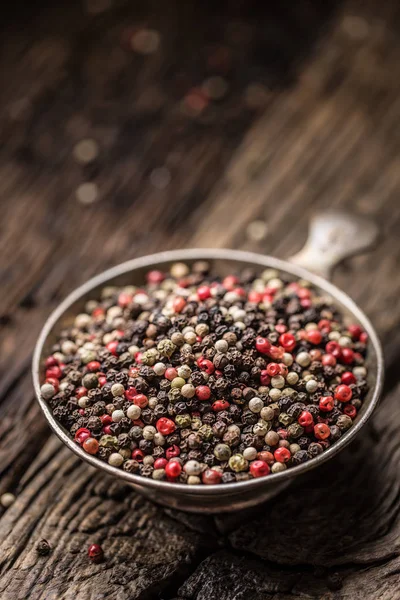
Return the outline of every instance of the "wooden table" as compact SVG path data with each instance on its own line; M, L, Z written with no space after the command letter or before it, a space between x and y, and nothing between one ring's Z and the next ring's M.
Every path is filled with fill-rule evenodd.
M395 600L400 598L400 419L398 375L400 305L399 301L400 149L400 7L396 0L299 1L267 3L244 2L129 2L101 0L64 3L23 3L18 0L3 11L0 110L1 285L0 492L14 492L16 501L0 518L1 599L131 600L138 598L289 600L297 599ZM388 364L384 403L363 436L338 458L262 508L240 516L196 517L155 507L121 484L84 465L52 436L34 398L29 366L35 340L48 314L67 293L104 268L136 256L167 248L205 246L245 248L287 257L302 247L311 213L329 207L350 208L377 221L383 232L375 253L354 259L336 271L334 279L369 315L381 336ZM87 561L87 546L100 541L106 552L106 562L96 566ZM53 547L49 556L38 556L35 544L44 537ZM199 91L205 80L213 95L224 94L221 99L210 99ZM88 146L76 146L83 138L96 141Z

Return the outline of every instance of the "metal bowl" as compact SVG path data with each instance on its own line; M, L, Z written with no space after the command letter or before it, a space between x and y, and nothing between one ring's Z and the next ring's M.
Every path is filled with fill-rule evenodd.
M51 428L64 443L83 460L106 473L129 483L139 493L160 504L182 510L200 513L217 513L237 510L255 505L274 496L292 482L296 477L317 467L333 457L352 441L370 417L380 398L383 382L383 357L380 343L373 327L367 317L346 294L322 277L296 264L269 256L248 252L224 249L190 249L164 252L131 260L108 270L93 278L70 294L49 317L38 339L33 358L33 380L38 401ZM199 260L208 260L211 265L211 271L222 276L249 267L261 271L266 268L273 268L295 278L306 278L319 290L332 297L343 312L365 329L369 336L368 371L369 391L354 425L337 442L316 458L280 473L243 482L215 486L178 484L148 479L116 468L86 453L69 435L65 428L57 422L45 400L41 398L40 389L44 374L43 362L55 341L60 330L70 326L87 301L96 297L105 285L143 285L145 273L150 269L166 269L175 262L180 261L190 264ZM318 236L314 235L317 230L321 233L321 228L315 220L305 250L294 258L294 262L310 262L310 258L322 253L314 267L327 272L339 259L363 249L371 243L372 229L367 241L357 234L357 245L352 235L345 253L342 247L338 257L338 240L326 246L326 234L318 237L324 248L316 242ZM328 215L333 232L332 215ZM322 219L326 226L327 216ZM360 223L357 219L357 230ZM332 249L336 245L336 252Z

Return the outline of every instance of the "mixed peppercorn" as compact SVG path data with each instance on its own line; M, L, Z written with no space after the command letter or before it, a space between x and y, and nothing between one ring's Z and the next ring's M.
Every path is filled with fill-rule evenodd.
M305 280L291 281L285 274L269 269L258 275L248 270L221 278L209 275L209 265L201 260L190 268L184 263L173 264L169 272L150 271L142 288L134 286L104 288L98 300L90 300L71 328L62 332L45 365L45 381L40 391L57 419L84 450L115 467L161 481L210 485L243 481L280 472L316 457L336 441L351 427L367 391L365 359L367 348L367 335L358 324L346 324L343 316L330 298L323 296Z

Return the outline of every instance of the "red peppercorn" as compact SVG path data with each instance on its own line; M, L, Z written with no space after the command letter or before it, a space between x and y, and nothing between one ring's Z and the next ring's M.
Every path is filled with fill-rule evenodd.
M89 437L84 440L84 441L82 445L83 449L89 454L93 455L97 453L99 448L99 442L94 438Z
M109 425L112 423L112 419L111 415L107 414L105 414L100 416L100 419L103 425L104 426Z
M126 399L132 402L136 395L137 397L138 393L136 389L136 388L133 387L129 387L126 391L125 389L124 395Z
M251 303L257 304L261 302L263 297L262 294L254 290L251 290L248 295L248 301Z
M311 299L305 298L300 300L300 304L302 307L307 309L310 308L312 304Z
M268 374L270 377L274 377L280 374L280 368L279 364L275 363L269 363L266 368L266 370Z
M315 345L316 345L320 344L322 340L322 336L321 332L317 329L313 329L307 332L307 340L311 343Z
M88 549L88 555L91 561L95 563L100 563L103 559L104 558L104 554L103 550L101 546L97 544L91 544Z
M342 359L341 357L342 362L346 364L350 364L353 363L354 359L354 353L352 349L348 348L343 348L342 351Z
M181 473L182 472L182 468L181 464L177 461L175 460L171 460L165 467L165 471L168 478L172 479L176 479Z
M230 404L228 401L224 400L216 400L212 405L212 409L216 412L217 412L229 409Z
M91 433L89 429L85 428L79 428L76 432L74 438L78 443L82 444L85 440L91 436Z
M177 445L173 445L166 449L165 453L166 457L168 460L172 458L176 457L180 455L180 449Z
M175 313L180 313L186 305L186 300L181 296L179 296L174 299L173 304L172 306Z
M279 324L275 325L275 331L281 334L285 333L287 331L287 327L283 324Z
M368 334L366 332L362 332L359 339L360 341L361 342L365 344L366 342L367 344L368 338Z
M58 366L58 360L53 356L48 356L45 361L45 366L47 369L56 366Z
M197 294L200 300L203 301L210 297L211 295L211 291L209 286L203 285L205 286L200 286L197 290Z
M99 307L96 307L92 312L92 316L97 319L104 316L105 312L103 308Z
M122 308L126 308L132 301L133 295L125 292L121 292L118 297L118 305Z
M104 434L109 435L111 435L111 432L110 425L107 425L103 427L103 430Z
M281 360L285 352L284 348L279 347L275 346L271 346L269 350L268 354L271 358L275 360Z
M234 293L240 297L244 298L246 295L246 291L241 287L237 287L233 289Z
M107 383L107 379L106 376L100 376L98 379L100 387L102 387Z
M149 271L146 275L146 279L148 283L155 284L161 283L165 278L165 274L158 270L151 270L153 271Z
M114 341L111 341L107 344L106 345L107 350L112 354L115 356L117 356L117 349L119 342L116 340L112 340Z
M310 289L306 288L299 287L297 292L297 296L301 299L308 299L311 297L311 293Z
M50 384L54 386L57 391L59 388L59 384L60 384L59 380L53 377L48 377L50 378L46 378L45 382Z
M329 426L323 423L319 423L314 426L314 434L316 438L320 440L324 440L330 436L330 430Z
M280 335L279 340L279 344L286 350L290 352L295 348L296 344L296 340L294 336L292 334L288 333L284 333Z
M351 388L347 385L343 384L341 384L336 388L335 393L335 397L338 401L343 402L348 402L351 400L352 396L352 392Z
M312 361L321 361L322 357L322 352L318 349L311 349L309 353Z
M197 362L197 364L201 370L205 371L207 374L211 375L215 370L213 363L209 360L202 357L200 357Z
M62 376L62 371L60 367L61 366L55 365L46 369L45 376L47 378L51 378L60 379Z
M75 395L78 399L84 397L82 396L86 396L88 391L84 386L81 386L75 389Z
M322 357L322 362L323 366L329 366L334 367L337 363L335 356L332 355L334 354L324 354Z
M101 366L100 362L96 361L92 361L88 363L87 366L88 371L92 372L96 372L100 370Z
M324 412L328 412L334 409L334 400L332 396L325 396L321 398L319 402L319 409Z
M196 387L195 391L197 398L201 401L206 401L210 398L211 394L211 391L209 387L204 385L201 385Z
M140 463L143 462L144 455L143 451L138 448L133 450L131 455L132 459L133 459Z
M178 376L177 369L173 368L174 367L170 367L168 368L167 368L164 374L165 378L171 381Z
M259 453L258 451L257 458L260 460L265 462L269 465L273 464L274 460L274 457L272 453L268 451L260 451Z
M311 413L307 411L303 411L299 416L298 419L298 423L303 427L307 427L313 424L313 417Z
M203 484L208 485L213 485L221 483L222 475L219 471L212 469L208 469L202 473L202 480Z
M162 457L157 459L156 459L154 463L154 469L164 469L165 467L168 463L167 459Z
M271 379L267 371L268 370L262 370L260 374L260 381L261 385L266 386L268 386L270 383Z
M265 476L269 474L270 472L270 468L266 461L259 460L254 460L250 465L250 471L254 478Z
M318 328L324 333L329 333L331 330L331 323L329 320L325 319L321 319L318 323Z
M341 356L342 352L341 347L338 342L334 341L330 341L326 344L325 349L327 354L332 354L338 360Z
M357 410L353 405L349 404L344 407L343 412L347 415L353 419L354 419L357 414Z
M354 324L348 327L348 331L353 340L359 340L361 335L363 332L362 328L358 325Z
M223 377L223 372L219 370L215 370L214 375L217 379L221 379L219 378Z
M237 276L233 275L228 275L223 279L222 284L225 289L229 291L232 291L237 284L239 283L239 279Z
M148 404L148 399L146 395L142 394L136 394L133 399L133 403L141 408L145 408Z
M280 438L281 439L286 440L288 436L288 433L286 429L280 428L282 429L278 429L277 432Z
M156 427L158 432L164 435L168 435L174 432L176 428L175 424L172 420L165 417L161 417L156 423Z
M346 372L344 372L341 377L341 382L346 385L348 386L356 383L356 378L352 372L348 371Z
M278 447L274 452L274 457L277 462L285 463L289 461L291 457L291 454L288 448L282 447Z
M265 354L266 354L270 351L271 345L268 339L262 337L258 337L257 336L255 346L256 344L256 348L260 353Z

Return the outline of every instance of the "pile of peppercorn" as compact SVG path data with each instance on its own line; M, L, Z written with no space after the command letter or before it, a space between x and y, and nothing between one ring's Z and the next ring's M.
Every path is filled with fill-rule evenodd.
M247 271L222 278L209 275L209 265L202 261L189 268L185 263L174 263L169 272L149 271L144 287L104 287L100 299L89 301L70 329L62 331L45 364L45 381L40 391L57 419L84 451L115 467L153 479L192 484L214 484L236 482L280 472L316 457L336 441L351 427L367 391L365 360L368 336L359 325L346 323L335 305L304 280L291 281L283 274L269 268L260 274Z

